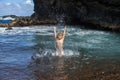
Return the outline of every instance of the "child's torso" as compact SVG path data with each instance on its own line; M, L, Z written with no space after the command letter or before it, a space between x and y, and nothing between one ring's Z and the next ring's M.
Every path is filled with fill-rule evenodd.
M62 48L63 50L63 39L60 40L56 39L56 48L61 50Z

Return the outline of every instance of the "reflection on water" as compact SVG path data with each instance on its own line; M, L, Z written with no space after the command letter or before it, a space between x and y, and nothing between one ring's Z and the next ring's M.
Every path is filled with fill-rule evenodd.
M46 57L42 58L41 64L40 62L38 66L38 64L34 65L36 64L30 64L29 68L31 69L29 70L32 70L35 80L39 80L40 79L45 80L43 79L48 80L66 80L68 75L67 75L65 67L65 62L64 57L58 58L60 57L55 57L51 59L47 58L49 57Z
M76 28L67 28L67 34L65 40L64 46L64 50L65 56L63 57L58 57L54 56L55 49L53 33L53 28L51 27L42 26L40 27L35 26L33 27L26 27L22 28L16 27L18 28L13 28L13 30L7 31L4 30L4 28L0 28L0 80L119 80L120 78L120 34L118 33L114 33L101 31L87 30Z

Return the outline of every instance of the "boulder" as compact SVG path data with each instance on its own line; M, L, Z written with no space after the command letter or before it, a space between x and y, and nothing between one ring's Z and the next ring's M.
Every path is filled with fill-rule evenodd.
M104 29L104 28L112 30L112 29L117 30L119 30L120 28L120 19L120 1L118 0L33 0L34 4L34 9L35 13L31 16L33 17L41 20L48 19L58 21L59 23L62 16L62 20L66 23L64 24L71 24L76 25L83 24L92 25L92 27L100 29ZM91 28L91 26L88 27ZM112 28L111 26L112 24Z

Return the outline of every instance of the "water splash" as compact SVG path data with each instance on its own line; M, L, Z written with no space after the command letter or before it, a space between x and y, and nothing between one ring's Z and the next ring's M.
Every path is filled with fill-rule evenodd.
M58 28L63 28L61 27L65 25L65 15L63 14L61 15L57 15L56 20L57 18L57 24Z

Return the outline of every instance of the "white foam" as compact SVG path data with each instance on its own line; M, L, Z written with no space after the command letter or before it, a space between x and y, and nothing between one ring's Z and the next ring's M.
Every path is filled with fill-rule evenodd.
M93 43L97 44L101 43L101 40L93 39L87 39L88 44L89 43Z
M65 57L66 56L76 56L80 55L80 52L71 50L67 49L69 50L64 50Z
M47 56L48 57L54 56L53 57L55 56L55 51L48 49L46 49L42 51L39 51L39 53L35 53L37 54L33 55L34 59L36 59ZM74 51L67 49L65 50L64 51L64 57L68 57L81 55L80 54L80 52ZM57 55L60 56L62 55Z
M29 34L44 35L53 35L53 27L51 26L52 27L46 26L35 26L31 27L27 26L29 27L13 27L13 29L11 30L5 30L5 28L0 28L0 34L4 34L13 35L18 34L22 35L25 34L29 35ZM86 30L79 29L73 28L67 28L67 36L71 36L74 35L79 36L83 37L81 36L92 35L101 35L105 33L106 32L100 31ZM63 31L63 28L59 29L58 28L57 33L59 31Z
M0 28L0 34L7 35L18 35L16 34L21 35L28 35L33 33L29 32L30 30L30 28L28 27L23 27L25 28L21 27L13 27L13 29L11 30L5 30L5 28Z
M86 30L78 28L79 29L75 28L68 28L67 31L67 35L70 36L77 35L78 36L82 36L80 37L85 36L89 35L87 36L92 35L99 35L97 36L102 35L109 35L109 33L102 31L88 30Z

